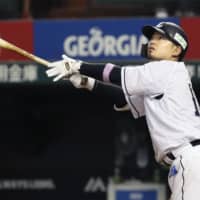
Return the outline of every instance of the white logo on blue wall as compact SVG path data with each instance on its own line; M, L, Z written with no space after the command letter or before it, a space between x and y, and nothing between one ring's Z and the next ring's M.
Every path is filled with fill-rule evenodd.
M105 56L103 57L118 56L136 56L140 55L140 52L142 43L146 42L146 38L142 35L138 35L134 34L131 35L127 34L122 34L118 36L106 34L103 34L103 31L97 27L92 27L89 31L89 35L71 35L65 38L64 43L64 52L68 55L74 57L78 56L85 57L91 56L94 57Z

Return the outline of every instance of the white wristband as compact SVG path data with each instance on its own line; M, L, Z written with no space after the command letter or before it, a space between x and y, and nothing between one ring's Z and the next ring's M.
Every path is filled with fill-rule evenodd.
M91 91L93 90L95 83L95 79L88 77L84 77L82 78L87 78L87 83L85 84L85 88Z

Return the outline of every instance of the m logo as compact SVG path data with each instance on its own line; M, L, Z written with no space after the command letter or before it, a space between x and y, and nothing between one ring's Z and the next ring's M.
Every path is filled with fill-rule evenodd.
M98 177L94 178L96 177L91 177L88 181L85 187L84 188L84 192L88 192L86 193L90 192L94 193L95 192L106 192L106 186L102 179L103 178Z

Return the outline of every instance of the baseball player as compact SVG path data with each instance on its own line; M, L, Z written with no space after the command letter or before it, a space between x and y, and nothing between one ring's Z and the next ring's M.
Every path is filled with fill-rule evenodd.
M162 22L155 26L143 26L142 33L148 38L148 43L143 45L141 54L150 60L146 64L138 66L119 66L109 63L104 64L88 63L70 58L64 56L62 60L51 63L48 70L46 72L48 77L54 77L54 82L67 77L75 86L80 88L84 87L90 90L96 90L102 87L99 81L108 83L117 86L120 95L121 103L118 108L123 110L127 103L130 110L135 118L145 116L149 130L155 154L155 158L157 162L170 167L169 168L168 182L171 190L171 200L197 200L200 195L200 175L199 171L200 167L200 110L187 69L183 61L182 61L188 48L188 39L184 31L179 25L169 22ZM103 85L105 90L108 85Z

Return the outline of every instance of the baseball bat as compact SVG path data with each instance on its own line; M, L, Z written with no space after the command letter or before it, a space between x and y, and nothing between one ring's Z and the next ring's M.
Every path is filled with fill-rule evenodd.
M7 41L1 38L0 39L0 47L6 49L13 51L17 53L34 61L45 66L48 66L49 62L46 60L42 58L32 54L29 52L15 45L14 44Z

